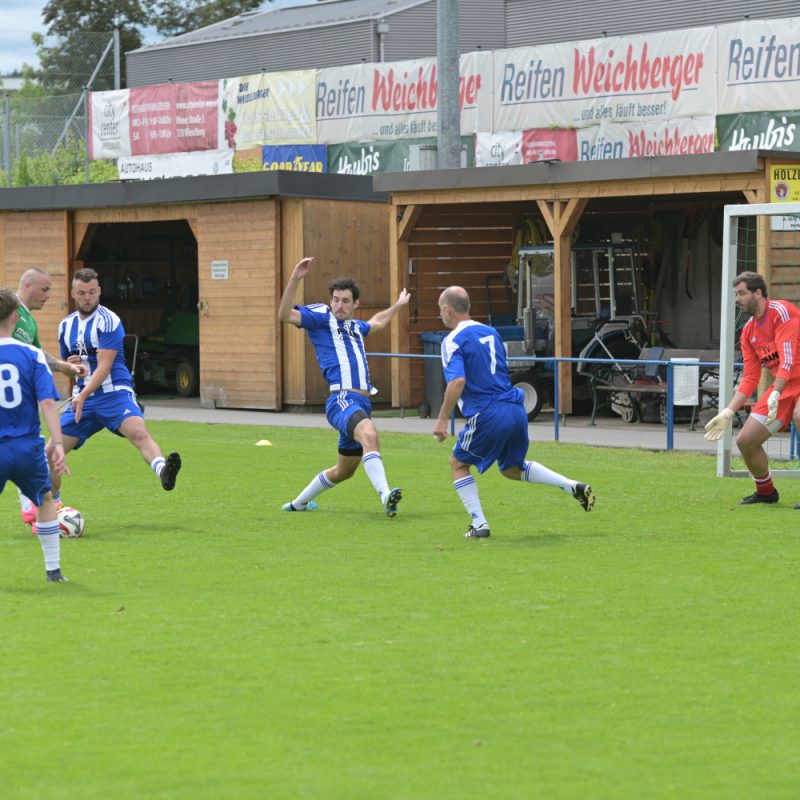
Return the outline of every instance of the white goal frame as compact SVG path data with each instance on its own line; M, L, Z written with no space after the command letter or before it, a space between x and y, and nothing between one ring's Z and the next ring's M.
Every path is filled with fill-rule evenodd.
M739 218L744 217L800 216L800 202L727 205L724 209L720 318L720 362L719 385L719 411L725 408L734 392L734 333L736 314L733 288L730 284L737 274ZM717 455L717 477L750 477L748 470L731 470L732 431L730 426L718 444ZM800 477L800 469L780 469L780 477ZM757 241L757 252L764 252L765 242ZM763 264L758 264L753 270L763 274ZM757 225L756 232L757 237L762 235L763 228Z

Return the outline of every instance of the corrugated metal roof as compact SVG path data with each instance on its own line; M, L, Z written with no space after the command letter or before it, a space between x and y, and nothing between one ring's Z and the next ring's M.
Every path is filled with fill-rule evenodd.
M130 52L129 54L165 49L218 40L230 40L301 29L339 25L365 20L382 19L416 6L435 2L435 0L328 0L307 5L286 8L276 8L243 13L230 19L151 45Z
M373 176L374 188L381 192L422 191L518 186L534 186L615 180L631 180L692 175L763 173L763 166L759 165L759 158L768 157L790 160L800 158L800 153L769 151L727 151L693 155L629 158L613 160L566 162L540 162L523 165L466 169L436 170L424 172L396 172L378 173Z
M148 206L174 203L219 202L271 197L302 197L388 203L388 196L374 191L371 177L325 173L307 173L283 171L262 172L98 184L68 185L0 189L0 210L41 210L110 207Z

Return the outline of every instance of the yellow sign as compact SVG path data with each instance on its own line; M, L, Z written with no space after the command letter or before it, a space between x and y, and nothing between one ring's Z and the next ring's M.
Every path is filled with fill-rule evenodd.
M771 202L787 202L800 201L800 165L781 165L770 167L770 198Z

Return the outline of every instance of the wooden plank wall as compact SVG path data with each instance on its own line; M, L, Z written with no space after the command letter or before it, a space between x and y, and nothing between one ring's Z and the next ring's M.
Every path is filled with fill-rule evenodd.
M770 296L776 299L788 300L796 305L800 305L800 230L790 232L771 232L771 240L770 261L771 269Z
M315 256L311 271L295 296L296 303L329 302L327 287L331 280L343 276L355 277L360 289L360 306L355 316L366 319L395 302L389 293L389 232L386 223L387 204L307 199L297 200L284 200L282 268L284 286L296 263L304 256ZM326 402L329 390L321 375L313 350L304 332L284 326L283 339L284 403L291 405L321 406ZM390 359L374 358L370 360L371 381L380 391L374 400L376 404L389 403L391 396ZM389 352L390 333L387 329L366 340L368 352Z
M487 277L490 281L492 309L495 314L504 313L508 305L507 295L499 279L507 267L512 255L517 211L514 205L505 203L477 204L429 206L425 208L411 235L408 248L409 263L408 289L412 294L408 323L410 352L424 352L419 333L444 330L439 314L438 299L442 291L450 285L461 285L469 291L472 318L488 323ZM411 402L414 407L425 398L424 361L420 359L411 361Z
M67 284L68 256L67 216L64 211L25 212L0 212L1 237L0 252L0 284L15 291L18 287L21 275L30 267L40 267L48 271L52 279L51 297L42 310L34 313L38 324L40 342L46 351L58 356L57 335L58 324L69 311L69 288ZM54 376L58 390L65 397L70 387L66 378L59 374Z

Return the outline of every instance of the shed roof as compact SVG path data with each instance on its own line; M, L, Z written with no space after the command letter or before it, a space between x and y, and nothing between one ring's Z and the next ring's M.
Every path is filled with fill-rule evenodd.
M800 152L749 150L678 156L641 157L610 160L564 162L557 161L537 162L521 165L463 169L377 173L373 179L375 190L381 192L427 191L517 186L529 186L677 177L691 175L738 174L762 172L763 168L758 160L765 157L800 163Z
M0 189L0 210L48 210L99 207L120 207L182 203L219 202L270 197L301 197L372 202L388 202L388 195L373 190L371 177L322 173L302 173L286 171L269 171L264 172L192 177L145 181L123 181L110 183Z
M338 25L356 21L387 18L404 10L431 2L431 0L327 0L306 5L284 8L270 8L259 11L244 12L235 17L132 51L128 54L159 50L202 42L234 39L295 30Z

